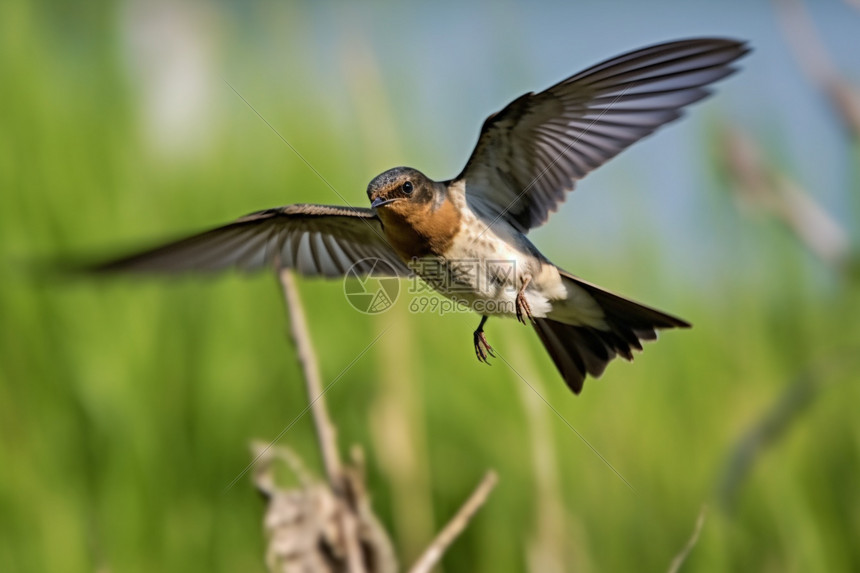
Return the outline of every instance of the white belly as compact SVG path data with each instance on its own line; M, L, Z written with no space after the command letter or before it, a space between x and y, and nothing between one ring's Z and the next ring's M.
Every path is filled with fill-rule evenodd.
M516 316L516 296L528 276L529 280L525 294L534 317L545 317L552 309L552 301L564 298L566 292L558 272L554 266L541 260L516 244L519 238L512 236L503 238L491 230L486 230L482 235L473 231L484 227L471 224L464 225L444 257L429 256L412 262L413 270L440 294L465 305L478 314L493 316Z

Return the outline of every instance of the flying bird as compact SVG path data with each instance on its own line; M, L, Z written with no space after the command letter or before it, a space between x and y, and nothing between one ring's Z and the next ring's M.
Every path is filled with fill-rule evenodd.
M749 51L745 43L727 39L701 38L658 44L617 56L576 74L540 92L524 94L485 120L475 148L462 171L453 179L437 181L410 167L395 167L375 177L366 188L371 208L306 204L290 205L252 213L224 226L89 268L99 272L173 273L234 268L250 272L279 265L310 277L344 277L348 272L363 276L418 276L443 295L464 303L482 317L473 335L474 354L484 363L495 354L483 331L489 316L513 317L533 327L569 388L578 395L588 374L598 378L616 355L631 360L643 341L655 339L658 329L690 327L688 322L607 291L564 270L549 261L527 238L528 231L545 223L581 178L637 141L680 117L685 107L710 95L709 85L737 71L730 65Z

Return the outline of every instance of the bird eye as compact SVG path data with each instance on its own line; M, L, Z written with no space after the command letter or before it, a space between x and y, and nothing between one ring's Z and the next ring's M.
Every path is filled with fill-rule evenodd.
M408 195L412 193L413 189L413 184L409 181L405 181L407 182L403 183L402 188L403 192Z

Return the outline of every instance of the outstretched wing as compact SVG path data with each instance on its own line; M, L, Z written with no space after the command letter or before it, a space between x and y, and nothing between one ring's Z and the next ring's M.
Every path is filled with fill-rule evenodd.
M245 271L252 271L279 264L306 276L341 277L350 269L360 276L408 276L412 273L392 249L385 238L380 221L371 209L302 204L297 204L253 213L227 225L145 251L89 267L91 272L177 273L191 271L216 271L233 268Z
M559 83L542 92L525 94L485 121L476 147L465 168L456 179L465 181L466 197L473 211L492 220L503 218L522 232L543 224L574 187L575 182L634 143L682 115L682 108L706 97L710 93L706 86L731 74L736 70L728 65L748 52L746 44L726 39L691 39L661 44L631 52L598 64Z

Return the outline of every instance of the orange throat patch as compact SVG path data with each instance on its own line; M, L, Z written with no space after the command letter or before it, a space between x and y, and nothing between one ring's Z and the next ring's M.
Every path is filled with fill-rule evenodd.
M405 263L409 263L412 259L427 256L444 256L460 229L461 216L454 204L446 198L442 204L434 210L431 205L413 205L406 201L398 201L378 210L386 237L399 256Z

